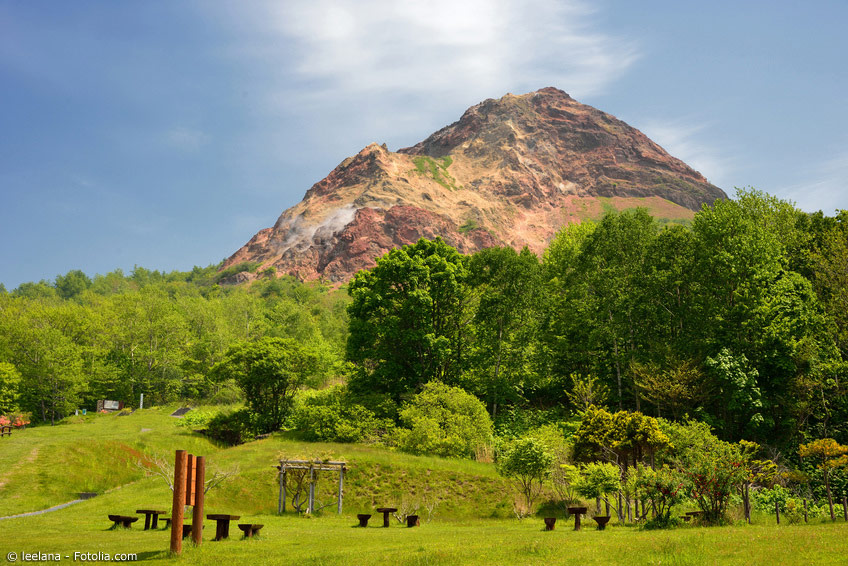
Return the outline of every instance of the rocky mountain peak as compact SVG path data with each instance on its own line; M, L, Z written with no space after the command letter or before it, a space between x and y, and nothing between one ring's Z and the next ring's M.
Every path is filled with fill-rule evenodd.
M323 278L336 282L346 281L359 269L374 266L375 259L390 249L428 237L440 236L466 254L493 245L528 246L539 254L553 235L567 223L600 217L607 210L646 206L655 215L675 222L690 219L702 204L726 197L725 193L635 129L615 117L578 102L559 89L549 87L524 95L508 94L499 99L488 99L468 109L456 122L436 132L418 144L393 152L374 142L340 163L332 172L308 190L302 202L283 212L273 227L261 231L225 262L225 267L248 260L303 279Z

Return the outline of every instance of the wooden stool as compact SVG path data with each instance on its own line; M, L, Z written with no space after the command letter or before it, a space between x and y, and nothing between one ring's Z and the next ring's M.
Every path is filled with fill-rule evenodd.
M244 538L252 538L254 534L258 533L262 529L264 525L258 524L238 524L238 528L244 532Z
M113 521L113 528L120 526L124 528L131 528L131 524L137 521L138 517L123 516L117 515L108 515L109 520Z

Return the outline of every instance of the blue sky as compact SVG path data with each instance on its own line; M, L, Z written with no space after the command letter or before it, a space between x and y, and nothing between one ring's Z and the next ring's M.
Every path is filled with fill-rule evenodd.
M734 186L751 186L791 200L807 211L848 209L848 38L848 2L729 2L533 0L336 1L83 1L0 1L0 280L8 289L79 268L90 275L139 266L163 270L187 270L221 261L304 196L305 191L345 158L374 140L395 149L415 144L481 100L554 86L633 125L732 195Z

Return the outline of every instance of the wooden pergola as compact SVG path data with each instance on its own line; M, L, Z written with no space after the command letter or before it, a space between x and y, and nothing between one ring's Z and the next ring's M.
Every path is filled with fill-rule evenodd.
M280 460L279 465L274 467L279 471L278 515L284 513L286 509L286 487L287 471L292 470L309 470L307 507L306 512L312 514L315 510L315 496L317 489L317 481L316 472L325 471L338 473L338 489L337 510L338 514L342 514L343 491L344 475L347 470L346 462L320 461L322 460Z

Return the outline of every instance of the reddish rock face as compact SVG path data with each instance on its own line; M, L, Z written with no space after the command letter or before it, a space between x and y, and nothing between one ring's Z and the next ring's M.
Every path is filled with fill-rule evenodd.
M282 213L274 227L262 230L225 262L224 268L248 260L276 267L279 274L290 274L306 280L321 278L334 282L346 282L357 270L374 266L376 258L396 247L439 236L465 254L496 245L525 246L539 254L558 230L569 223L599 217L607 210L645 206L656 216L673 221L688 221L702 205L727 196L701 175L670 155L640 132L612 116L578 102L554 87L532 93L487 100L467 110L459 121L438 131L417 145L394 152L373 143L346 160L308 191L302 202Z

